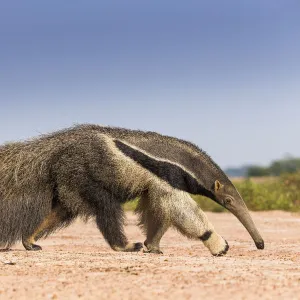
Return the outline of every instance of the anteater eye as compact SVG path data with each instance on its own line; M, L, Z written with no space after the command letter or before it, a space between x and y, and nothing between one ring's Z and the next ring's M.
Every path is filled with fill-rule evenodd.
M225 204L231 204L232 202L232 198L228 197L226 197L225 200Z

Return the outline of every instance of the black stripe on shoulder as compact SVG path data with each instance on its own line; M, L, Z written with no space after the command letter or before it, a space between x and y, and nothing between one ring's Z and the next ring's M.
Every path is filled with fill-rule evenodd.
M123 152L123 153L157 176L168 183L173 187L177 189L185 191L192 194L203 194L203 187L201 187L195 178L178 166L173 164L169 162L162 161L152 158L140 151L133 148L122 142L118 140L115 140L115 143L118 149Z

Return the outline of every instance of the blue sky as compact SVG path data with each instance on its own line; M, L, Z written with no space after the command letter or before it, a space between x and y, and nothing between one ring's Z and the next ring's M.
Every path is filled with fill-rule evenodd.
M0 142L23 139L78 123L86 122L156 131L190 140L208 152L221 167L235 166L251 163L266 164L287 154L300 156L300 38L300 1L265 1L261 0L245 1L84 1L28 1L3 1L0 6Z

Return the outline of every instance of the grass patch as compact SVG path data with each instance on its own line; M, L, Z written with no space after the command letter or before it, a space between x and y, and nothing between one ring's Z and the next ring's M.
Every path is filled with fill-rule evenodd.
M241 194L249 209L254 211L267 210L275 210L296 211L300 211L300 173L293 174L285 174L279 177L275 180L266 181L258 183L250 179L235 184L237 188Z
M124 204L123 205L124 210L127 211L131 211L135 210L135 209L137 205L138 199L133 200L129 201Z

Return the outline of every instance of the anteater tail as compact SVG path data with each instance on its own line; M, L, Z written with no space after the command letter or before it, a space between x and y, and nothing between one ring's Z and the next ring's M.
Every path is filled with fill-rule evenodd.
M51 195L46 196L47 192L39 195L38 192L33 198L27 195L23 195L16 199L0 199L0 247L9 247L24 237L25 238L31 236L34 231L42 221L49 212L51 208Z
M29 237L50 211L51 209L53 194L53 189L49 180L49 163L47 159L49 156L49 147L43 147L42 143L29 142L25 143L13 143L4 145L0 147L0 247L8 247L23 238Z

